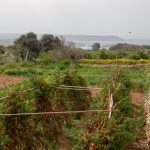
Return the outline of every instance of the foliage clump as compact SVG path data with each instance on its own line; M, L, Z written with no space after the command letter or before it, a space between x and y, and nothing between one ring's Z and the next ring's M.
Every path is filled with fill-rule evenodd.
M30 116L6 116L2 118L1 119L1 137L0 135L1 140L0 145L0 149L11 149L15 150L20 149L25 149L25 150L29 149L33 149L38 146L40 142L38 141L40 140L36 139L35 128L33 120ZM25 93L19 91L21 90L17 89L13 89L15 90L9 92L8 94L8 98L3 102L3 108L2 112L7 114L11 114L24 113L28 111L27 107L29 102L28 99L26 91Z
M100 50L100 43L94 43L92 46L92 50Z
M142 109L140 109L132 103L130 94L131 90L131 81L125 76L123 71L122 70L118 70L111 78L103 83L103 87L104 87L101 93L100 104L100 108L103 109L108 109L109 104L110 94L112 94L113 98L113 102L114 104L113 109L117 110L117 112L113 112L111 118L108 118L108 113L101 113L98 115L92 115L89 119L85 129L82 135L81 141L80 142L79 147L82 147L82 149L92 149L103 150L124 150L131 144L138 139L138 134L139 136L140 129L143 125L144 119Z
M18 86L17 90L13 90L8 94L8 98L1 103L3 113L13 114L34 112L39 113L68 111L71 110L83 110L88 109L89 105L90 95L90 91L84 91L68 92L69 90L62 89L61 86L65 84L69 86L81 86L86 85L82 78L74 71L72 72L67 71L58 75L59 72L54 73L53 75L39 76L31 79L29 84L31 89L27 89L24 91L20 91ZM15 150L20 149L53 149L52 145L57 145L60 141L58 136L65 136L63 129L64 126L70 125L72 117L67 114L48 114L44 115L42 114L38 116L29 115L25 116L4 116L1 120L0 126L1 130L0 140L1 138L0 147L2 150L7 148Z

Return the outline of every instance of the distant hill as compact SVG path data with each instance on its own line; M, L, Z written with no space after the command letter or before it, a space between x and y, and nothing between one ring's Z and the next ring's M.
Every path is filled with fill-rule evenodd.
M115 36L103 36L87 35L62 35L65 39L67 41L71 41L76 43L89 42L94 42L109 41L120 41L124 40L119 37ZM18 38L21 34L5 33L0 33L0 45L6 45L4 46L12 45L16 38ZM39 34L38 37L39 38L43 35Z
M140 50L144 49L144 47L139 45L130 44L124 43L125 44L120 43L118 44L117 44L111 47L110 48L111 51L120 50L129 51L133 51Z
M10 40L18 38L21 34L9 33L0 33L0 40Z
M68 41L77 41L84 42L99 41L99 42L102 41L120 41L124 40L117 36L102 36L88 35L64 35L65 39Z
M5 33L0 33L0 45L2 45L7 46L12 45L16 38L18 38L21 34Z

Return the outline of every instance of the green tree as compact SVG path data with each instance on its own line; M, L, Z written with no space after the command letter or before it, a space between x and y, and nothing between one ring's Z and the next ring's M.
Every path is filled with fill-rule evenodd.
M22 35L14 42L14 46L18 53L19 53L22 60L27 60L28 58L31 59L35 58L39 55L40 49L40 45L36 34L32 32L28 33L24 35Z
M100 51L99 56L100 59L109 59L109 55L104 51Z
M138 54L141 60L142 59L149 59L148 55L143 52L145 51L141 51L139 52L138 53Z
M54 36L51 34L44 34L40 40L41 46L42 51L44 52L48 52L50 50L55 50L59 49L63 47L63 43L61 39L59 37L55 36Z
M55 36L54 43L54 49L60 49L64 47L65 42L63 37L60 37L60 38L57 36Z
M123 58L128 56L126 52L125 54L125 52L120 50L117 55L117 57L118 59Z
M131 59L138 60L140 60L140 56L136 54L135 54L131 56Z
M4 54L5 52L5 47L1 45L0 46L0 54Z
M44 52L48 52L48 50L53 50L54 39L55 39L53 35L51 34L44 34L41 39L40 41L42 50Z
M145 51L139 51L141 52L137 52L137 54L132 55L131 58L132 59L138 60L143 59L149 59L149 56L148 55L143 52Z
M92 50L100 50L100 43L94 43L92 47Z

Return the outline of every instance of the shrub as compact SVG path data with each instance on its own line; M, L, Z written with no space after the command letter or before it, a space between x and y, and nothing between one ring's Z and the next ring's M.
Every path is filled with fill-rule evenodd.
M97 149L102 150L100 149L107 150L123 150L127 149L128 146L137 139L140 132L140 128L143 127L144 123L143 110L142 112L139 108L138 111L135 106L132 103L130 94L131 90L131 81L125 76L123 72L119 69L116 73L114 73L111 78L105 81L104 80L103 87L104 87L102 91L101 90L100 104L100 108L102 109L106 109L108 110L109 101L111 93L113 95L114 109L118 109L118 112L113 112L113 114L109 120L108 115L107 113L100 113L99 116L95 115L91 115L89 118L88 124L86 124L86 126L81 138L82 139L79 146L82 149Z
M134 55L133 55L129 58L136 60L140 60L140 56L136 54Z
M100 50L100 43L94 43L92 46L92 50Z
M52 62L53 61L53 57L51 55L45 54L41 54L37 60L39 63L46 65Z
M0 54L5 54L5 47L1 45L0 46Z
M29 72L30 71L26 68L22 68L18 69L6 69L3 73L3 74L8 75L17 75L18 76L23 75L27 75Z
M109 59L109 55L104 52L106 51L100 51L99 56L100 59Z
M38 76L31 78L29 85L30 89L32 86L32 90L26 89L23 91L19 90L22 89L20 86L15 87L15 88L10 90L8 94L8 98L4 99L0 104L0 110L3 113L14 114L18 113L31 112L51 112L56 111L79 110L83 110L88 109L90 100L90 91L73 91L62 89L59 86L64 84L70 86L74 85L77 86L86 86L85 82L81 77L77 75L76 71L74 69L71 71L66 71L61 74L57 71L50 75L46 75ZM34 117L32 116L5 116L4 118L0 118L0 126L1 130L0 139L1 140L0 145L0 149L11 149L15 150L22 149L54 149L55 145L59 144L59 136L64 135L63 131L63 127L70 124L71 119L70 115L64 114L59 115L55 114L50 114L48 115L42 115ZM76 117L80 117L79 115Z
M15 149L13 150L22 149L34 149L40 143L38 138L37 138L35 133L35 129L32 118L29 116L5 116L1 121L1 133L2 138L0 143L0 147L3 149ZM2 112L10 114L23 113L27 112L29 108L27 108L28 104L27 101L30 95L25 92L23 93L18 89L14 89L14 90L7 93L9 97L7 99L3 101L3 107Z

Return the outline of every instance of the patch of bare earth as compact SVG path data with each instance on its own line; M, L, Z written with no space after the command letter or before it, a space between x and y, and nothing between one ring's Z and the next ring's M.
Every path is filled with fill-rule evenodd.
M93 86L93 88L93 90L92 88L90 89L89 89L93 98L99 96L100 92L100 90L98 89L94 89L94 88L99 88L97 86Z
M132 102L137 105L139 105L144 104L145 98L145 94L141 92L132 92L131 94L132 98Z
M143 139L141 140L136 140L138 141L134 143L126 150L148 150L147 144L147 140L145 136L144 137L145 133L145 128L144 126L142 130L141 128L141 136L143 136ZM137 105L141 105L145 103L145 94L141 92L133 92L131 93L132 97L132 102Z
M23 82L26 78L24 77L20 77L6 76L0 76L0 88L5 88L10 86L13 85Z
M59 139L59 148L57 149L62 150L71 150L71 145L70 147L69 141L65 135L60 135L58 141Z

